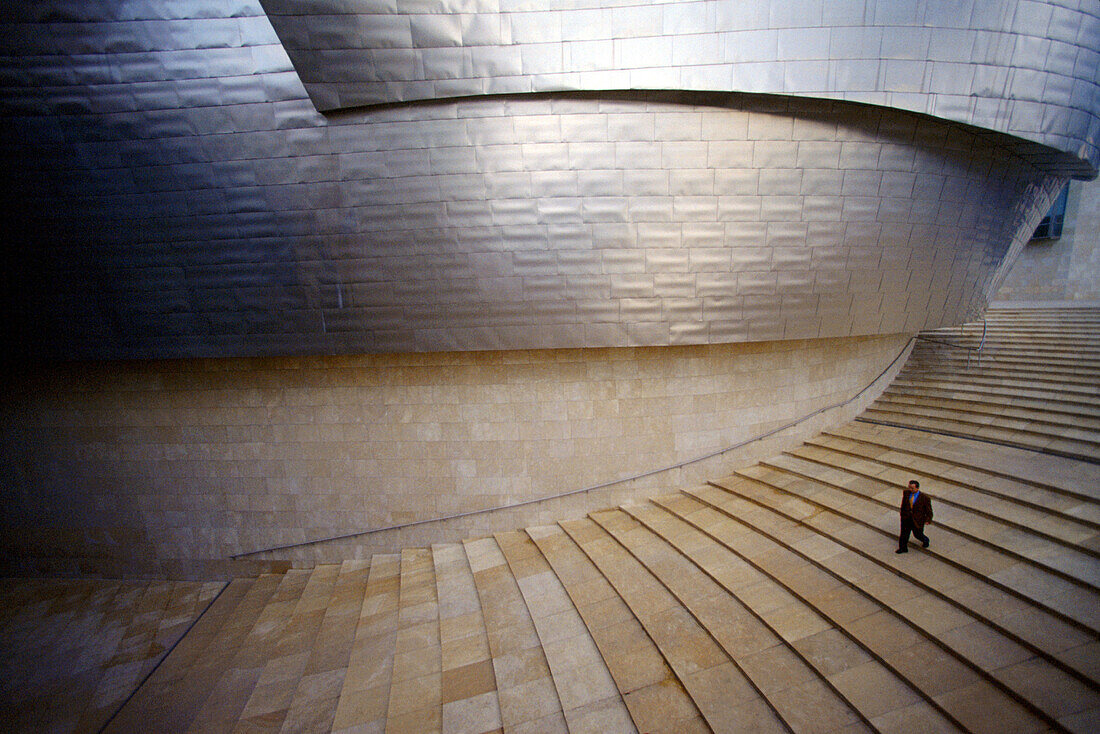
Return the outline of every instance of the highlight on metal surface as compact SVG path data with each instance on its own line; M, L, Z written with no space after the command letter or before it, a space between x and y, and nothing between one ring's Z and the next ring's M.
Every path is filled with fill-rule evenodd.
M107 358L677 345L909 332L963 321L980 311L1067 177L1092 177L1097 163L1100 17L1075 3L673 2L642 6L489 2L400 4L389 2L85 2L52 0L14 8L0 28L4 177L25 231L5 303L10 345L44 356Z

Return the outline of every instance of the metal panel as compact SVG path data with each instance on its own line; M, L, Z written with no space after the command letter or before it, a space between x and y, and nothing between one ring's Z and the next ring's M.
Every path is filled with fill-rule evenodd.
M678 1L651 6L569 2L504 4L472 14L466 5L428 4L418 12L404 4L372 3L349 5L339 0L323 0L304 6L264 0L265 7L311 96L321 109L420 99L443 95L457 96L584 89L685 89L821 96L898 107L1018 135L1083 158L1088 163L1077 170L1087 175L1100 163L1097 109L1076 105L1072 91L1075 81L1096 89L1095 65L1073 65L1074 49L1093 51L1100 46L1100 9L1094 3L966 0L960 3L841 0L770 0L755 3ZM1022 112L1016 117L982 114L972 100L1029 100L1083 115L1057 118L1060 128ZM95 49L94 42L64 34L60 41L66 48ZM350 62L356 49L384 51L367 63ZM117 48L138 47L141 42L122 33L114 41Z
M16 13L1 30L3 158L10 203L29 231L10 272L20 287L6 294L7 345L51 356L107 358L398 350L627 346L835 336L957 323L983 305L1003 260L1021 243L1060 185L1064 161L1051 149L905 112L823 100L675 92L625 92L485 97L318 114L256 2L75 4L67 24L46 23L64 4L50 0L41 11ZM420 15L441 15L443 5L427 3L422 14L397 15L395 3L363 3L325 15L285 15L294 38L316 43L323 71L357 79L346 87L326 80L312 96L367 89L354 74L387 59L378 99L410 100L444 82L475 82L480 96L495 80L461 76L483 63L511 76L573 60L561 44L573 43L589 69L619 43L606 24L624 34L659 24L671 43L645 63L665 63L689 51L675 39L706 35L747 19L759 25L737 35L736 53L772 54L771 71L782 48L817 56L824 37L789 22L803 15L709 3L573 11L453 14L416 37L426 43L478 43L408 52ZM1026 132L1036 125L1079 153L1090 145L1073 130L1098 126L1091 107L1070 110L1043 96L987 110L971 102L971 88L935 97ZM525 40L501 58L490 41L530 34L520 15L561 30L562 42L540 45L547 58L529 58ZM875 50L852 58L877 73L883 27L843 33L829 28L828 54L839 37ZM1052 88L1095 105L1095 82L1090 78ZM833 2L806 5L808 16L850 20ZM1050 52L1064 72L1078 35ZM917 271L930 287L924 302L908 298ZM971 86L1014 85L1014 73L966 82ZM1078 51L1073 68L1085 71L1094 54ZM434 63L455 77L422 79ZM950 91L947 75L920 78ZM967 64L944 50L936 64ZM1001 54L1002 43L986 43L981 53Z

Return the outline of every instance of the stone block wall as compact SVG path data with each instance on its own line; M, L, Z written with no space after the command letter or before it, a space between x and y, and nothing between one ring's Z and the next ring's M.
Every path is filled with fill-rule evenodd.
M12 398L0 410L0 463L6 477L2 552L10 564L97 572L195 574L235 554L415 522L419 525L339 542L320 543L250 558L286 558L305 563L551 521L715 476L752 457L751 449L693 461L849 398L875 379L905 348L908 337L896 335L712 346L85 363L24 367L6 375ZM682 464L690 465L548 501L530 502ZM797 428L756 448L772 453L797 438ZM833 411L800 428L811 431L850 416ZM433 519L475 512L443 523Z

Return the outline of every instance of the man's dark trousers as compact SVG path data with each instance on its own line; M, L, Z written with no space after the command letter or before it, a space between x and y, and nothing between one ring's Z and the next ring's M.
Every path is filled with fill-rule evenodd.
M901 520L901 529L899 539L899 550L907 550L908 541L911 533L927 547L929 540L923 532L923 528L915 525L911 517L903 517Z

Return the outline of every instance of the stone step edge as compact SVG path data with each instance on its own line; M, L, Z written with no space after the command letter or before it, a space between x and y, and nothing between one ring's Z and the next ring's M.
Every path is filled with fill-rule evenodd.
M597 514L614 512L616 510L604 510L586 515L586 520L595 524L603 533L620 547L665 590L698 625L731 662L759 698L785 728L790 729L790 725L773 703L730 651L726 649L710 630L683 603L661 578L656 574L602 524L592 516ZM684 682L661 646L653 637L646 623L623 597L618 585L603 572L590 550L585 548L568 528L566 523L558 523L600 571L626 604L652 641L682 685ZM696 700L696 706L702 714L702 705ZM713 726L704 713L703 717L709 726Z
M603 651L605 645L609 644L605 636L605 629L595 626L595 619L588 619L592 614L591 605L582 603L578 598L578 592L575 584L562 578L560 564L564 563L559 553L549 553L547 546L547 535L530 532L534 528L530 527L524 530L542 553L551 569L558 578L597 646L620 693L635 725L640 732L648 731L643 725L649 722L640 721L626 697L639 688L635 688L628 691L624 682L620 681ZM636 614L591 559L568 533L559 522L550 527L563 538L573 545L579 555L591 568L595 575L601 578L622 605L631 615L648 642L653 654L660 660L667 675L665 679L674 680L679 687L679 691L686 700L690 702L700 720L706 721L705 716L692 696L669 663L661 650L638 619ZM646 688L656 684L650 683L640 688Z
M125 724L126 720L142 719L151 702L145 699L156 696L168 682L160 681L161 677L171 674L171 666L165 667L171 658L177 664L198 659L206 649L217 637L220 630L253 583L254 579L236 579L224 582L222 587L179 638L114 711L102 724L98 731L103 732L120 727L124 730L131 728L137 724ZM181 658L172 658L178 652Z
M960 407L951 407L930 405L922 401L913 402L900 400L884 392L866 410L904 413L907 408L912 410L912 416L952 421L961 424L1009 430L1029 435L1064 437L1059 434L1031 428L1007 428L992 422L983 424L980 419L989 417L1006 421L1021 421L1044 428L1091 431L1100 435L1100 431L1086 427L1078 427L1069 422L1051 420L1041 417L1046 414L1038 411L1034 417L1025 417L1014 415L999 415L995 412L978 410ZM1100 445L1100 439L1071 439L1082 443Z
M980 422L972 415L961 411L939 410L928 408L906 410L904 404L876 400L855 420L880 421L918 427L950 434L954 432L972 437L979 440L1000 442L1046 453L1053 443L1069 444L1061 450L1078 458L1096 463L1097 459L1088 449L1100 449L1100 441L1078 439L1060 432L1011 427L991 422ZM1005 418L1004 421L1028 422L1022 418ZM1068 431L1079 430L1062 425L1049 428L1064 428Z
M955 362L939 359L926 361L914 358L898 375L898 379L909 381L925 381L943 379L983 384L980 380L1001 380L1009 382L1011 387L1025 389L1044 389L1071 394L1095 395L1097 382L1100 371L1094 373L1074 371L1055 372L1022 365L1018 368L997 364L990 365L985 359L980 367L974 364L967 368L964 362Z
M996 551L1044 572L1057 576L1069 582L1100 594L1100 586L1090 583L1058 569L1025 556L1016 551L997 545L992 542L973 535L950 524L936 522L937 526L969 541ZM756 464L771 470L798 477L826 487L832 490L854 497L886 509L896 509L894 505L883 502L825 480L794 470L772 464L766 461ZM818 504L811 500L784 489L745 474L736 470L737 475L772 487L787 494L791 494L813 504ZM1077 546L1070 545L1066 547L1079 551ZM938 557L937 553L931 552Z
M222 637L223 626L219 631L217 642L220 648L213 666L214 674L199 681L193 669L197 665L201 667L207 661L206 656L196 659L188 668L193 672L187 678L195 678L196 685L205 685L205 689L191 702L195 706L188 710L186 726L180 729L185 731L192 727L214 694L217 680L230 668L233 658L242 646L278 587L278 583L273 583L270 588L265 588L275 575L264 575L254 580L246 593L234 607L226 622L230 623L238 619L238 610L255 595L258 599L256 609L247 611L241 633L228 644Z
M790 546L769 532L742 518L734 518L806 561L819 568L867 598L884 610L909 624L926 638L1017 702L1044 720L1062 729L1051 715L1039 708L1026 697L1000 681L978 664L944 644L933 634L898 613L889 606L823 565ZM829 534L824 536L850 551L869 560L878 567L899 577L955 608L969 615L1040 658L1067 675L1082 683L1092 690L1100 691L1100 683L1092 679L996 623L942 594L931 587L899 570L882 563L878 559L854 546ZM720 485L708 482L712 486L759 507L797 525L806 527L821 535L825 535L820 530L737 491ZM733 517L727 511L708 502L703 498L696 498L729 517Z
M859 422L926 432L935 435L941 435L956 438L968 439L1015 449L1032 451L1038 453L1097 464L1100 460L1087 454L1077 453L1047 446L1039 446L985 436L979 436L972 433L965 433L938 426L934 428L888 420L881 418L874 418L862 415L854 419Z
M1100 559L1100 550L1091 549L1078 543L1055 536L1027 525L979 508L957 502L949 498L937 496L936 501L941 504L1000 523L1029 534L1035 535L1051 543ZM862 471L829 463L824 460L798 455L795 450L781 452L781 456L786 456L830 469L840 470L867 480L881 484L891 484L884 480ZM778 469L819 481L815 478L771 463L775 457L762 461L758 464L774 469ZM1038 505L1031 505L1029 508L1051 515L1058 514ZM1073 522L1078 522L1074 517L1058 515L1059 519L1063 519ZM958 484L946 479L934 478L944 484ZM874 461L861 457L856 457L868 461ZM1019 502L1023 506L1029 506Z
M872 730L877 730L868 716L834 685L822 671L816 666L767 620L749 604L742 601L735 592L727 588L721 581L652 525L652 521L642 516L639 508L623 505L620 510L632 517L675 552L692 564L728 594L778 640L811 671L842 701ZM802 604L827 621L832 627L846 636L845 632L830 618L800 596L791 591L788 587L761 570L760 572L789 593ZM647 503L659 511L667 513L671 517L687 524L722 547L727 547L708 534L662 506L659 502L659 498L655 498ZM684 604L685 609L706 629L704 623ZM899 675L914 691L918 690L912 683ZM657 574L650 570L668 589L669 587ZM627 548L637 560L648 568L646 564ZM742 557L730 548L726 549L732 554ZM853 640L860 648L868 652L861 644ZM897 672L888 667L886 668L897 676ZM683 603L677 595L678 600Z
M944 417L944 414L960 416L959 421L974 423L986 417L1008 421L1022 421L1042 427L1053 429L1083 430L1100 435L1100 417L1079 414L1075 415L1062 412L1024 406L997 406L994 402L960 400L951 398L904 394L889 390L882 393L869 407L880 410L895 409L900 413L909 408L915 410L914 415L929 417ZM999 428L995 423L983 424ZM1037 432L1039 429L1019 429Z
M1005 494L956 479L949 479L931 474L927 471L884 459L839 448L821 442L816 437L804 442L804 445L828 451L861 460L876 462L893 469L932 478L944 485L955 486L1013 504L1049 514L1061 520L1081 525L1093 530L1100 531L1100 522L1086 519L1063 512L1038 503ZM797 449L783 452L783 454L818 463L824 462L794 453ZM952 504L950 500L939 498L943 503ZM864 476L871 476L849 469L845 469ZM969 510L968 506L960 505ZM1021 484L1027 483L1024 479ZM1077 544L1076 548L1083 547Z
M1100 368L1100 350L1081 346L1068 340L1066 345L1034 347L1036 346L1020 347L1017 342L1006 341L1002 344L986 342L978 352L977 343L970 344L965 341L949 344L942 342L923 342L913 349L913 359L921 361L941 360L956 363L965 363L968 355L972 364L978 361L995 365L1036 365L1049 368L1049 372L1055 373L1080 371L1091 372Z
M926 551L939 560L975 579L981 581L1026 603L1032 605L1070 625L1093 635L1100 635L1100 630L1051 607L1042 601L1029 596L1007 584L994 580L955 560L930 549ZM737 474L738 478L750 481L793 497L839 517L867 528L880 535L895 540L896 536L862 520L840 512L820 503L749 476ZM713 486L727 492L733 491L720 482L707 482ZM752 503L776 511L746 497ZM856 552L863 555L857 548L851 548Z
M250 629L233 653L225 670L231 671L240 669L238 663L253 652L253 646L259 644L258 633L261 627L272 622L271 615L272 604L280 603L278 600L288 591L292 592L283 601L299 600L305 590L308 580L303 569L299 575L284 574ZM241 691L241 687L235 685L233 694L238 697L235 707L237 712L236 717L238 721L242 719L256 687L262 676L262 669L246 692ZM294 608L285 611L284 616L277 618L281 623L280 628L284 628L292 617ZM217 691L220 679L210 681L211 696ZM201 713L200 709L196 714L196 719ZM193 719L192 727L196 724Z
M909 380L921 380L950 378L955 380L980 381L1004 380L1014 385L1027 384L1022 385L1026 390L1029 385L1052 385L1061 391L1094 395L1096 381L1087 375L1079 375L1068 373L1056 373L1052 375L1046 372L1026 369L1013 369L996 365L989 365L966 367L964 361L951 361L936 359L925 362L911 361L898 374L898 379Z
M905 385L892 385L880 394L884 397L891 397L900 402L913 401L914 405L926 401L949 403L959 403L969 406L996 408L1001 407L1017 411L1036 411L1041 413L1100 421L1100 408L1094 412L1083 412L1082 408L1092 408L1092 404L1056 398L1047 399L1013 395L990 394L975 390L961 390L954 388L907 384ZM995 401L995 397L1011 397L1030 403L1058 403L1066 407L1053 407L1049 405L1029 405L1017 403L1001 406ZM966 392L979 397L954 397L951 393ZM986 395L989 399L979 399ZM1100 432L1100 424L1095 428Z
M582 710L588 704L571 708L567 706L568 696L563 697L562 669L559 665L559 660L546 653L545 631L539 621L541 617L531 607L531 601L515 572L516 564L524 559L516 556L515 544L501 540L513 536L530 543L551 573L562 587L562 593L568 601L573 612L580 620L596 652L618 692L618 687L592 635L564 586L541 550L524 528L519 530L496 532L492 537L496 540L510 573L515 579L523 602L527 608L535 633L541 647L551 674L550 678L557 694L563 718L569 728L570 714ZM634 721L623 699L622 704L628 718Z
M968 728L924 690L887 660L879 652L850 631L847 625L839 621L827 612L817 607L808 599L754 560L732 547L705 528L673 510L662 505L663 509L690 525L735 555L758 572L770 579L798 600L812 609L848 639L897 678L903 681L934 709L954 724L963 732ZM740 518L735 517L690 491L682 492L697 502L735 521L768 538L781 547L787 548L794 554L836 580L854 593L867 597L862 591L817 561L792 548L782 541L746 523ZM986 676L975 670L976 675L986 681ZM940 645L934 638L928 638L935 644ZM881 607L878 602L872 599L876 606ZM971 665L963 663L970 670Z
M949 460L957 466L997 477L1009 479L1028 484L1034 487L1057 493L1067 497L1090 503L1100 504L1100 498L1096 498L1068 488L1030 478L1022 478L1017 475L976 464L961 463L956 457ZM858 441L866 444L903 452L914 456L931 460L944 460L941 456L908 448L899 448L894 445L871 440L865 436L856 436L835 432L854 425L854 421L838 429L822 431L822 434L840 439ZM905 431L917 431L921 433L930 433L905 426L897 425L891 427ZM950 436L954 439L986 443L972 437L962 436ZM887 425L869 421L864 422L874 425ZM1030 451L1030 449L1017 449L1021 451Z

